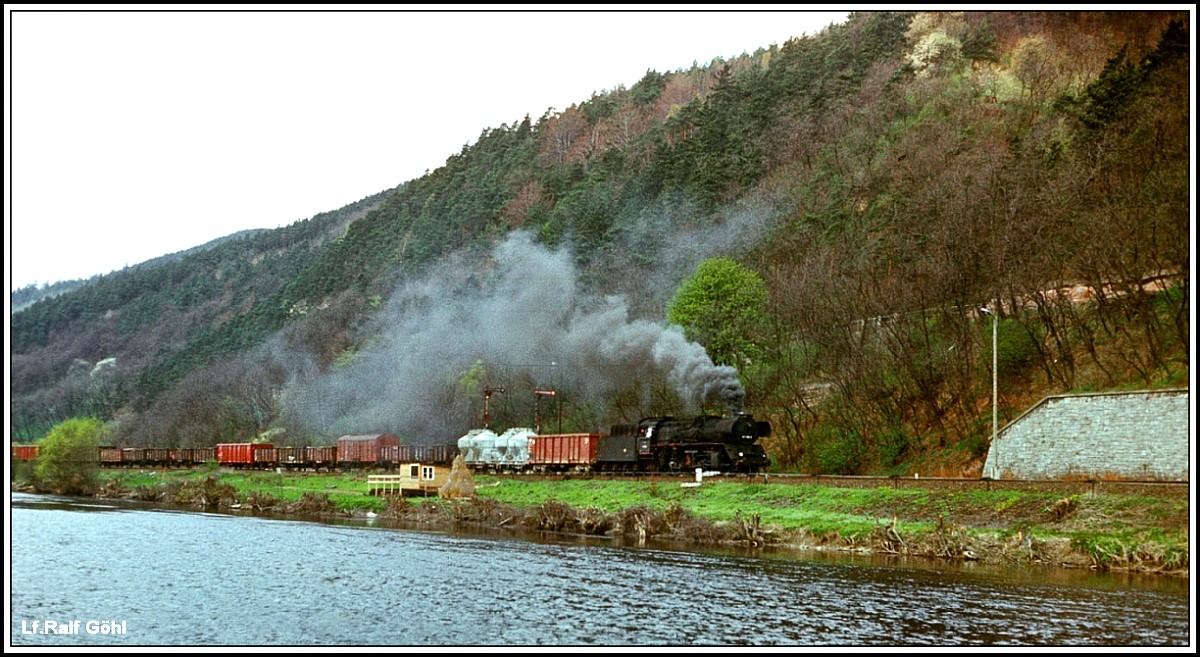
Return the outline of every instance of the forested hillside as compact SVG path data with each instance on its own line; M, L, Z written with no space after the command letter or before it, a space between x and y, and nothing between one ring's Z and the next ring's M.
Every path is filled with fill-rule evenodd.
M13 291L10 296L13 313L19 312L41 299L53 297L78 288L91 282L95 282L102 278L103 274L97 274L87 279L79 279L38 285L31 284ZM127 273L176 262L200 252L215 248L227 242L242 239L263 232L270 232L266 229L248 229L237 233L212 240L210 242L175 253L164 255L135 265L127 266L123 271Z
M11 431L17 439L34 439L63 419L90 414L106 420L116 444L197 446L267 435L280 444L328 443L339 434L392 432L418 443L449 442L480 422L483 387L504 387L491 403L493 424L531 425L536 387L557 389L565 430L593 431L650 414L727 410L710 389L729 392L776 427L768 448L779 467L804 471L976 474L991 431L991 322L980 306L998 313L1002 422L1047 393L1187 385L1189 368L1189 30L1187 12L1079 12L859 13L819 34L686 70L648 73L635 85L596 94L565 110L486 129L440 168L389 191L285 228L241 237L160 265L110 274L13 314Z

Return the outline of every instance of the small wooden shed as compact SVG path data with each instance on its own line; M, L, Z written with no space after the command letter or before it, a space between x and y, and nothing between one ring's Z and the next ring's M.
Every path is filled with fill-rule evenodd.
M385 495L424 496L437 495L439 489L448 481L450 471L449 467L427 464L412 463L400 465L398 474L368 475L368 495Z

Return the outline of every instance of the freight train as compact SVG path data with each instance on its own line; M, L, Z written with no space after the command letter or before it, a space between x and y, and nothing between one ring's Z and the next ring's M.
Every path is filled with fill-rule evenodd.
M759 440L770 435L771 425L743 413L731 416L701 416L693 418L649 417L631 425L615 425L608 435L589 433L539 435L529 428L513 428L499 435L487 429L473 429L452 445L403 445L400 438L391 434L342 436L334 446L308 447L287 447L264 443L222 443L213 448L118 448L108 446L97 448L97 460L102 467L193 467L212 462L231 468L338 470L369 469L394 470L405 464L450 464L459 453L472 469L494 472L679 472L697 469L735 473L763 472L770 462ZM12 445L13 461L25 461L37 458L37 445Z

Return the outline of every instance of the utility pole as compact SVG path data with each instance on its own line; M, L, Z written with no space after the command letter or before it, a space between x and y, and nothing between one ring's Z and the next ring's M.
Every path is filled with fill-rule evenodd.
M992 317L993 330L992 353L993 357L992 368L993 389L992 410L992 435L991 446L995 450L998 431L998 315L992 311L985 307L980 309L981 312ZM993 470L999 469L994 463Z
M542 420L540 409L540 399L543 397L556 397L557 392L554 390L534 390L535 400L535 426L534 431L540 435Z
M555 391L561 390L562 386L560 371L557 369L558 364L555 360L550 363L552 370L552 375L555 385ZM562 405L561 398L556 396L555 399L555 406L557 417L557 432L562 435Z

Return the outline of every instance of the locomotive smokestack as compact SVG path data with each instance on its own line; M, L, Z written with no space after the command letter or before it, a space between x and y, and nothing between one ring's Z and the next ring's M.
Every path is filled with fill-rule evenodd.
M738 415L743 414L744 408L745 391L741 383L735 368L728 366L717 366L708 361L706 366L698 367L698 375L702 381L702 388L701 405L721 405L729 414Z

